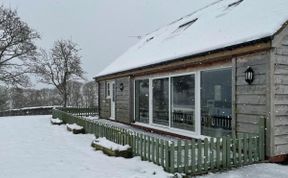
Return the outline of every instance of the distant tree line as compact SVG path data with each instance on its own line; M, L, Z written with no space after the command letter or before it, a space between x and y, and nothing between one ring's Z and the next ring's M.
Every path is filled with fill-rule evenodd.
M14 87L8 88L4 86L0 86L0 111L11 109L14 109L26 107L47 106L63 106L63 101L61 96L56 88L31 89L29 88L20 88ZM68 87L69 93L67 97L67 106L78 107L93 107L97 106L98 101L97 100L98 96L97 95L97 84L93 81L85 83L80 82L76 81L68 81Z

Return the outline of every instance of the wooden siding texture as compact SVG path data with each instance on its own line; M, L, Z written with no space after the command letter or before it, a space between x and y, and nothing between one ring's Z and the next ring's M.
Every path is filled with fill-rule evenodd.
M279 155L288 154L288 32L287 28L284 30L277 36L279 41L277 41L273 52L272 57L274 61L274 75L273 82L275 90L274 97L274 112L275 118L273 124L273 128L274 156Z
M116 121L122 122L125 123L131 123L130 110L130 103L131 105L130 98L130 77L126 77L122 78L116 79L116 97L115 101L116 107ZM123 91L121 91L119 86L122 82L124 87Z
M269 79L268 64L270 60L270 51L247 55L237 58L234 66L235 70L235 109L236 125L236 129L237 133L258 133L258 125L259 119L263 119L269 117L269 106L267 98L270 97L266 90L269 90L268 84ZM245 71L249 65L252 67L255 73L255 78L253 83L249 86L245 81Z
M109 119L111 115L110 111L111 109L111 101L110 99L106 99L105 92L105 85L106 81L100 81L99 84L99 114L100 118Z

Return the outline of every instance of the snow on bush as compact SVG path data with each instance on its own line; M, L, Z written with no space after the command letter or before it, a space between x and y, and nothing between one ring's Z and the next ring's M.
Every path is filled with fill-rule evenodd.
M63 124L63 120L61 120L57 118L53 119L52 117L50 120L52 124L59 124L57 125Z
M83 128L83 127L78 125L75 123L71 124L66 124L67 128L71 130L82 130Z
M114 151L125 151L131 148L129 145L124 145L124 146L113 142L108 140L104 137L101 137L96 139L92 142L95 144L97 144L103 147L110 149Z

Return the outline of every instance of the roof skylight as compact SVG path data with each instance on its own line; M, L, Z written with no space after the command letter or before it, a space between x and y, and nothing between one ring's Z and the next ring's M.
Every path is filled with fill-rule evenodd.
M199 19L197 18L195 19L194 19L183 24L178 27L174 32L174 33L177 32L186 30L188 28Z
M237 6L245 0L239 0L235 2L228 5L228 8Z
M154 39L154 37L149 37L151 38L146 39L146 42L148 42Z

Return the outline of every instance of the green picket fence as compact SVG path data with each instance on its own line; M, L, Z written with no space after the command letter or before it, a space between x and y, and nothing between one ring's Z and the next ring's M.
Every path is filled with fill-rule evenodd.
M236 135L224 137L210 138L206 138L203 140L168 140L147 134L139 133L133 130L129 130L90 120L83 118L55 109L53 112L53 117L57 117L68 123L76 123L84 127L86 132L94 134L97 137L105 137L109 140L119 144L125 145L127 144L131 146L135 156L140 156L144 160L150 161L163 167L167 172L174 173L176 172L189 174L193 175L205 173L212 171L226 170L232 168L264 161L264 121L259 121L259 134L255 135L247 134Z

